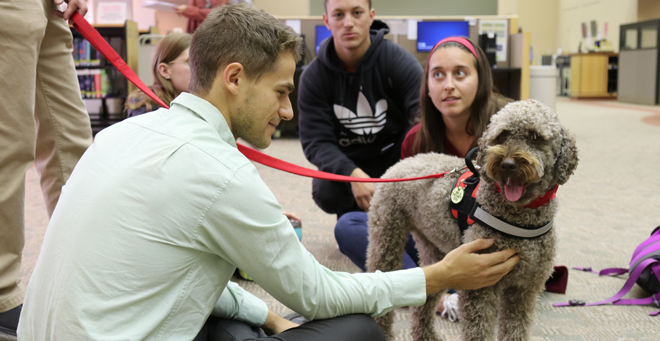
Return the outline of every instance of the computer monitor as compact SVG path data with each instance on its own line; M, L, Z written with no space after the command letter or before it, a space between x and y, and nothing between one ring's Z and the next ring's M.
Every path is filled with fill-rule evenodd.
M316 37L315 42L315 54L318 54L319 49L322 41L328 38L333 34L331 32L326 26L322 25L317 25L315 28Z
M417 24L417 52L429 52L437 42L445 38L453 36L458 36L469 37L469 23L466 21L419 21Z

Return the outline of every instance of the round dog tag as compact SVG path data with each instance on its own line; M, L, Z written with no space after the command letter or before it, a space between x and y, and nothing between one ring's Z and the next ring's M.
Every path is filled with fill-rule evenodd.
M459 187L457 187L453 189L451 195L451 200L454 204L458 204L462 199L464 195L464 191L463 188Z

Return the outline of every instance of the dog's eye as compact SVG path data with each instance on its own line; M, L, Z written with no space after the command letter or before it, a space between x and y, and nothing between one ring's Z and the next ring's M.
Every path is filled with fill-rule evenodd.
M529 137L531 141L536 142L537 142L541 140L541 136L536 132L533 132L533 131L529 133Z
M505 142L508 136L509 136L509 132L508 131L504 131L498 135L495 140L498 142L496 143L501 143Z

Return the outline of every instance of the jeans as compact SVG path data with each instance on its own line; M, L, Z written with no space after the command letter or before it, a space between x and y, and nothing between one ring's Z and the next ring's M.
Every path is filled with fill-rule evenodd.
M366 212L347 212L339 218L335 227L335 237L341 252L348 257L357 266L362 270L366 272L366 261L368 242L368 229L367 222L368 216ZM415 247L415 243L410 234L409 238L405 246L405 252L403 258L403 269L413 268L419 266L419 258L418 253Z

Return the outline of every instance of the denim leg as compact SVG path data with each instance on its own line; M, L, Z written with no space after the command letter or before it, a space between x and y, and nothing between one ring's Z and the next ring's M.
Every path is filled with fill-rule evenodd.
M339 218L335 227L335 237L341 252L345 255L357 266L362 270L366 272L366 261L368 242L368 227L367 223L368 217L367 213L363 212L348 212ZM403 268L406 269L417 267L419 260L418 253L411 235L406 245L406 251L403 258Z
M415 266L410 266L406 267L406 260L404 257L404 269L410 268L418 266L420 262L418 250L416 248L415 243L413 239L412 234L409 234L409 238L407 242L406 241L405 250L406 254L410 259L411 262L415 264Z
M367 213L363 212L347 212L339 218L335 227L335 237L341 252L345 255L357 266L362 270L366 272L366 259L368 239Z

